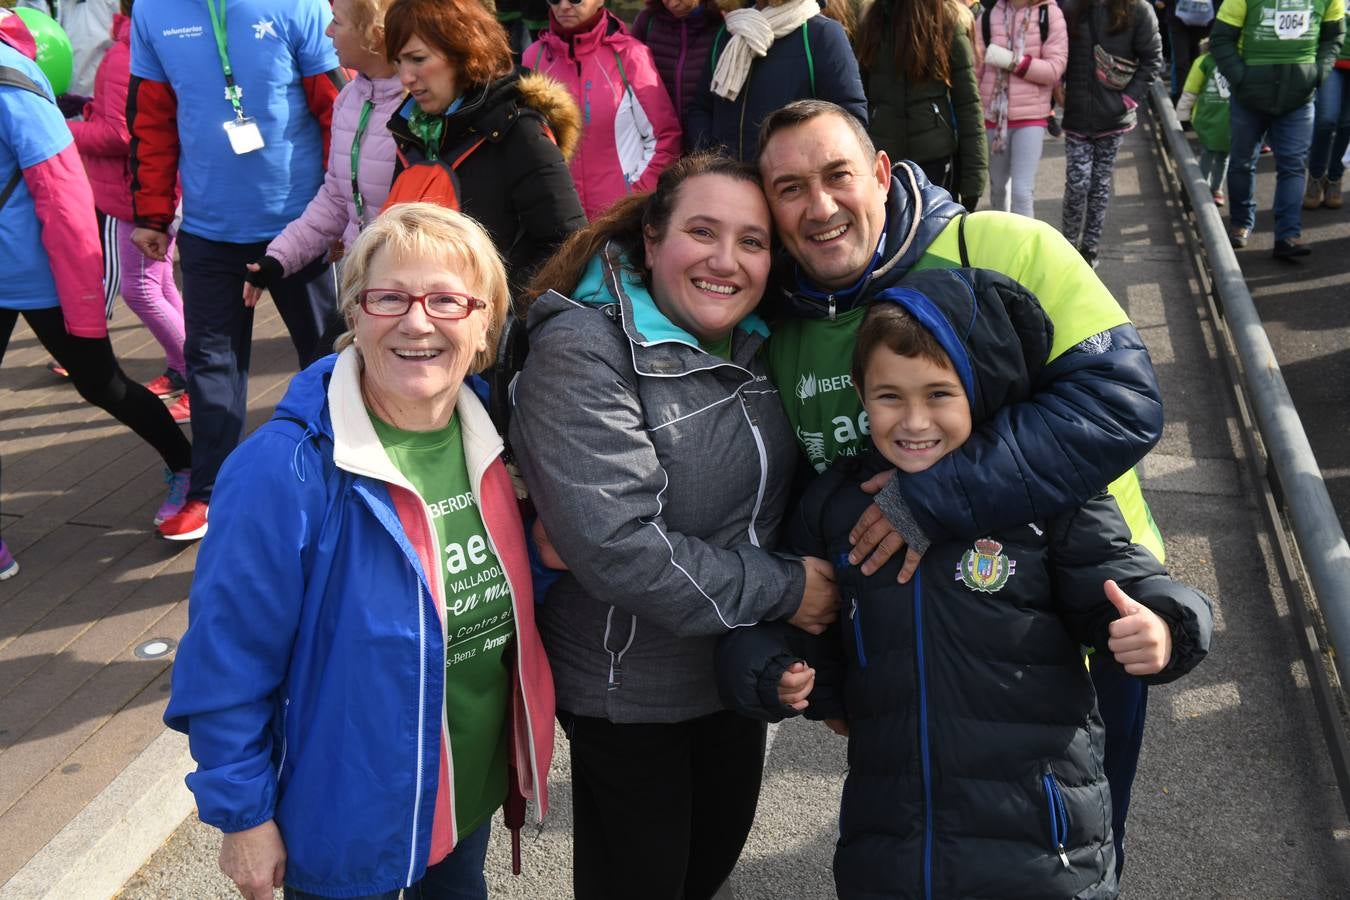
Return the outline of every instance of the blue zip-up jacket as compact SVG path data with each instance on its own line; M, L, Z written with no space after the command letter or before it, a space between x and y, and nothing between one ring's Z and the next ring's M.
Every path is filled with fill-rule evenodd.
M719 686L729 707L769 721L796 714L777 702L777 680L794 659L804 658L818 671L806 716L849 720L849 759L834 868L838 895L845 900L888 898L1112 898L1116 891L1109 788L1102 767L1104 732L1080 646L1107 652L1108 626L1117 616L1102 587L1108 577L1170 625L1174 649L1168 667L1148 682L1169 682L1193 668L1207 654L1212 628L1211 604L1201 593L1172 581L1152 553L1133 542L1114 499L1103 494L1064 515L930 547L911 583L897 584L898 556L868 578L847 562L850 530L871 499L859 485L892 465L874 450L842 460L812 483L786 531L788 549L834 560L843 604L839 623L817 639L777 622L740 630L720 640L717 664ZM1026 397L1047 355L1052 329L1032 296L989 272L925 271L904 281L917 290L883 291L875 302L901 302L938 336L965 388L975 423Z
M229 834L275 819L287 848L286 885L323 896L358 896L394 890L420 880L434 850L443 857L446 839L432 825L453 812L443 771L444 649L441 576L423 564L436 539L425 505L388 460L366 414L358 385L355 349L320 360L296 376L273 417L228 457L212 498L211 529L202 545L190 598L188 627L177 654L165 723L187 733L198 770L187 778L203 821ZM534 624L528 570L514 496L499 457L501 443L486 413L465 386L457 404L470 476L488 535L510 582L516 625L512 711L508 721L510 796L536 797L543 817L552 740L552 685Z

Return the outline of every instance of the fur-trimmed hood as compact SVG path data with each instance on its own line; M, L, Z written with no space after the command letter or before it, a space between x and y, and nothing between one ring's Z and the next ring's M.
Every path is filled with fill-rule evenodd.
M517 86L521 102L540 113L548 122L560 151L565 159L570 161L575 151L581 135L581 112L574 98L566 86L545 74L527 71L519 80Z

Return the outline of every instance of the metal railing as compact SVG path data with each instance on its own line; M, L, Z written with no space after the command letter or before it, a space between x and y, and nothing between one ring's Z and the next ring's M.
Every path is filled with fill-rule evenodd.
M1201 173L1162 82L1155 82L1150 91L1157 125L1189 199L1204 248L1215 294L1241 364L1245 391L1282 498L1299 557L1325 624L1325 638L1342 688L1350 690L1350 548L1333 506L1320 470L1228 238L1228 234L1205 179Z

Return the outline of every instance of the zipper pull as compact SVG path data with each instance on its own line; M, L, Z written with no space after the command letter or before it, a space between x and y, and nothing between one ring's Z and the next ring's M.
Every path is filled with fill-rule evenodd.
M1063 844L1059 843L1057 846L1059 857L1065 869L1070 869L1071 867L1070 862Z
M851 620L855 619L857 612L857 601L856 596L850 598L851 602L851 606L849 614L850 621Z
M834 321L836 318L836 303L833 293L828 298L828 317L830 321Z

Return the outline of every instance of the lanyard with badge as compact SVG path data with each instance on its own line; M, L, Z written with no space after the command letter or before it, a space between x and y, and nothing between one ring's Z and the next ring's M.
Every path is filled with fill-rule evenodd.
M235 82L227 51L227 37L225 25L226 12L225 7L226 0L219 0L219 9L217 9L217 0L206 0L211 17L213 30L225 78L225 96L235 111L235 118L223 124L233 152L238 156L263 148L264 142L256 119L245 115L241 104L242 88Z
M361 144L368 125L371 112L374 106L374 101L369 99L364 102L351 148L351 174L352 196L358 223L363 228L365 224L364 212L365 208L364 197L359 187L358 176Z

